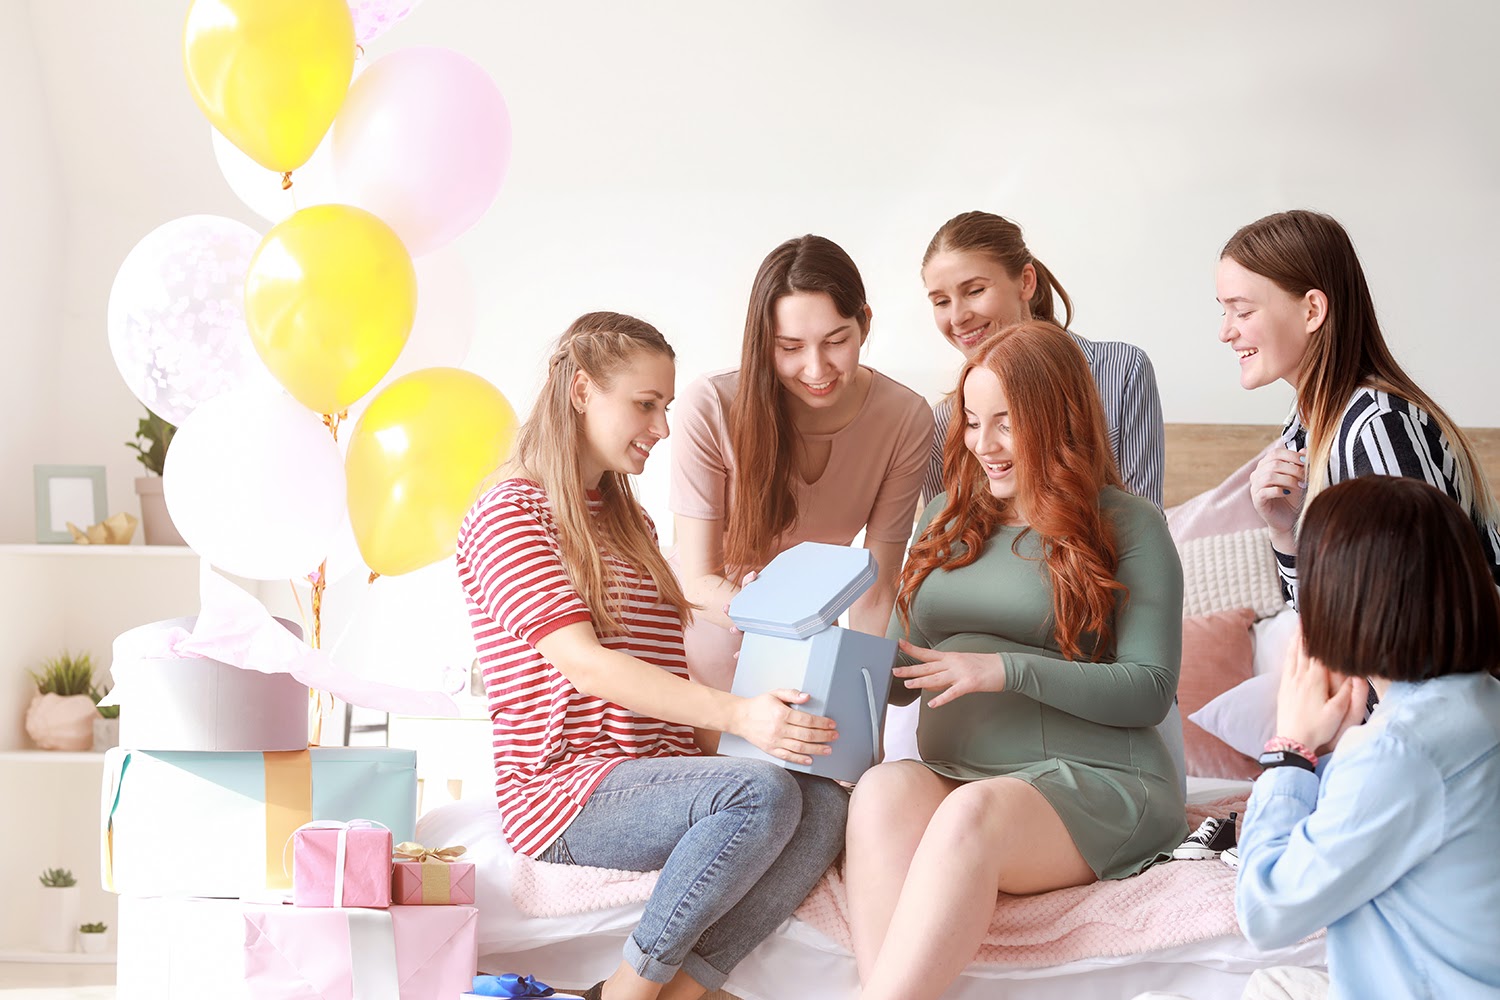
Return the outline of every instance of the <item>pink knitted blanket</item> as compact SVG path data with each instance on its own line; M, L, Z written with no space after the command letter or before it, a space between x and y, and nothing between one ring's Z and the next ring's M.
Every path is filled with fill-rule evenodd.
M1136 955L1239 932L1234 911L1234 870L1216 861L1160 863L1133 877L1026 897L1000 896L988 933L974 964L1008 968L1050 967L1087 959ZM520 912L539 918L558 917L644 902L654 888L658 874L550 864L518 856L513 870L512 895ZM847 951L851 949L847 896L841 870L834 868L817 885L795 914ZM1188 808L1190 830L1206 815L1225 816L1233 809L1243 815L1245 801L1225 800Z

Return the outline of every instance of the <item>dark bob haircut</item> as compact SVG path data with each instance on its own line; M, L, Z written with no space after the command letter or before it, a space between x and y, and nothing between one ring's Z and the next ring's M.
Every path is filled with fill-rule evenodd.
M1415 478L1372 475L1348 480L1319 493L1308 508L1298 540L1299 609L1307 653L1337 672L1415 682L1447 674L1487 672L1500 675L1500 596L1491 577L1474 522L1445 493Z

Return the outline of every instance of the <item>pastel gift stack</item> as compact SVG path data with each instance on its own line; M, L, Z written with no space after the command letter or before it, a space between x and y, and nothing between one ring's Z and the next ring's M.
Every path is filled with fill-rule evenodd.
M732 692L750 698L778 688L802 689L810 698L798 708L836 720L839 736L829 755L815 755L810 766L788 762L769 756L744 739L727 733L718 747L722 754L769 760L783 767L854 783L877 759L896 645L892 640L838 627L834 623L876 580L877 570L873 555L866 549L805 541L776 556L752 583L743 588L729 605L729 616L745 634L738 658Z
M106 754L101 801L101 866L105 888L120 894L117 997L124 1000L285 996L422 998L458 995L470 986L477 959L476 910L465 906L391 906L394 842L412 839L416 815L416 754L408 749L308 747L308 687L259 661L252 670L204 655L189 655L197 620L190 618L154 623L122 634L115 642L112 672L121 705L121 746ZM277 619L276 641L299 634L296 625ZM266 648L268 636L259 633L239 646Z

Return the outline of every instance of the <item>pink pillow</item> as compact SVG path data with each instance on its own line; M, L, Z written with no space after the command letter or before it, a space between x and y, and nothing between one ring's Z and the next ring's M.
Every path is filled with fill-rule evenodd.
M1245 608L1185 618L1183 622L1182 666L1178 689L1179 702L1184 717L1183 728L1187 774L1196 776L1230 779L1253 779L1261 772L1256 761L1227 744L1193 721L1193 716L1211 701L1252 677L1253 648L1250 634L1256 612Z
M1166 510L1170 534L1178 545L1196 538L1233 533L1265 527L1264 522L1254 508L1249 495L1249 475L1264 454L1278 442L1273 442L1214 488Z

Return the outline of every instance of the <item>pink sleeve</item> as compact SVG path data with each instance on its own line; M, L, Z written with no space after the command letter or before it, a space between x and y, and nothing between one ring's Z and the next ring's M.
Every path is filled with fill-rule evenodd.
M905 419L897 431L895 444L873 504L865 532L867 540L904 543L910 539L918 500L929 463L934 425L932 411L921 397L911 394Z
M677 400L672 430L669 508L674 514L706 520L723 520L726 512L726 499L732 467L727 457L727 427L719 394L707 376L692 381Z
M593 621L588 608L567 578L554 541L543 523L540 513L522 500L491 493L470 516L458 544L458 570L470 599L495 623L533 646L551 632L570 624Z

